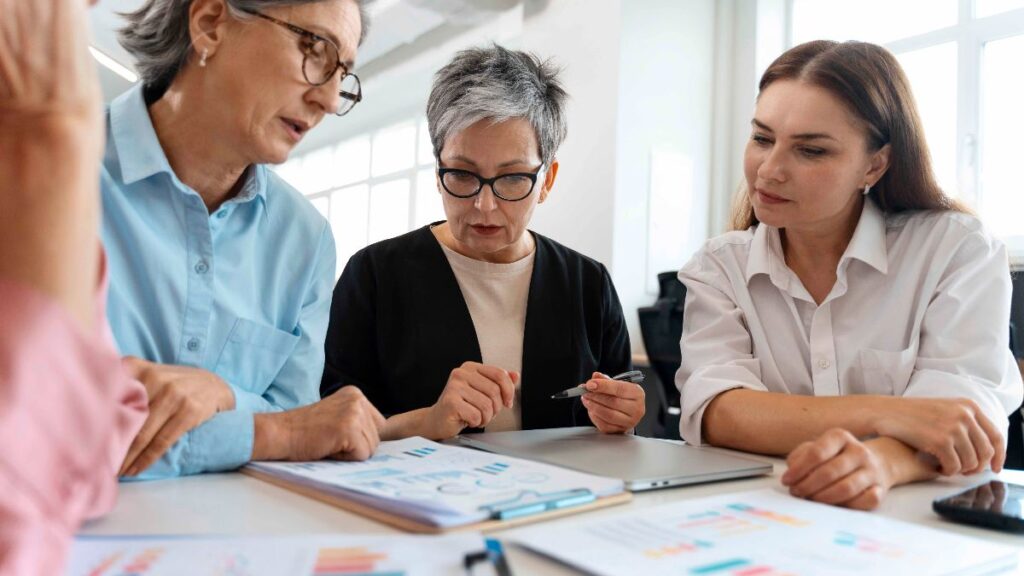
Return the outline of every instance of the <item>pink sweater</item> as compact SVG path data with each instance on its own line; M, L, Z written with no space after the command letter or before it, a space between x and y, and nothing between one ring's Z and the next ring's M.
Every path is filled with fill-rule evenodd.
M82 521L103 514L114 505L117 485L116 473L147 412L147 397L142 385L124 375L105 316L106 281L104 277L97 295L99 317L94 332L85 335L64 309L45 296L20 284L0 279L0 575L61 574L70 540Z

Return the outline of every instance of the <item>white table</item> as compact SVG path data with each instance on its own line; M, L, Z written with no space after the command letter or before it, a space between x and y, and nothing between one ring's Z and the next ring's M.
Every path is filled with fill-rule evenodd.
M395 529L237 473L228 473L140 483L122 484L117 505L111 514L86 526L81 533L91 535L198 534L266 535L324 533L381 534L399 533ZM1024 485L1024 471L1005 471L1001 474L945 479L894 488L876 514L1021 548L1020 570L1024 573L1024 536L955 524L943 520L931 511L931 500L993 477ZM778 479L785 470L782 460L764 459L775 464L773 476L662 490L637 494L631 503L551 521L568 525L589 521L626 510L645 508L682 500L769 487L782 490ZM506 550L515 574L578 574L574 570L509 545ZM530 526L492 533L499 539L531 530Z

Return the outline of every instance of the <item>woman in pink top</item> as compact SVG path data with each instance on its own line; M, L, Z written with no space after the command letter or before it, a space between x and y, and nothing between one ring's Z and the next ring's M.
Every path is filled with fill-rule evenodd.
M56 574L62 571L70 537L83 520L105 512L114 504L117 470L146 413L146 396L140 384L125 377L104 317L105 281L99 238L98 170L103 141L101 97L87 49L83 0L0 0L0 166L0 333L0 574Z

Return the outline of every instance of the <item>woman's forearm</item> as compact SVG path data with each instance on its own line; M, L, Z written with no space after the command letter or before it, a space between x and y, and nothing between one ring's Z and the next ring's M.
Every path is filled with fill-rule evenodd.
M384 427L381 431L381 441L396 440L415 436L419 436L434 440L440 440L430 422L430 408L422 408L388 417Z
M91 131L87 121L51 115L25 115L0 110L0 174L4 175L0 188L0 276L20 282L52 297L68 311L84 329L89 329L96 320L94 306L99 270L99 186L98 167L102 136Z
M735 388L718 395L710 402L703 415L702 434L704 441L711 445L771 455L785 455L802 443L816 438L829 429L842 427L860 439L876 434L875 421L878 415L893 398L863 395L836 397L817 397L766 392Z
M922 454L900 441L889 437L878 437L865 442L866 445L884 459L888 468L892 486L929 480L939 476L935 463L927 456Z

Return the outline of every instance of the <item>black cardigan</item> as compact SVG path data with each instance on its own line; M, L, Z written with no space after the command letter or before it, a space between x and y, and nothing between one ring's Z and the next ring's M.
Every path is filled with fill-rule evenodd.
M344 385L356 385L385 416L434 405L443 390L452 371L466 361L481 362L481 353L471 316L448 260L429 225L401 236L376 243L354 254L348 262L334 292L326 343L326 363L320 395L326 397ZM551 428L591 424L579 400L551 400L550 395L588 380L595 370L611 375L631 369L631 348L619 300L605 266L534 232L536 251L526 314L522 368L521 408L523 429Z

